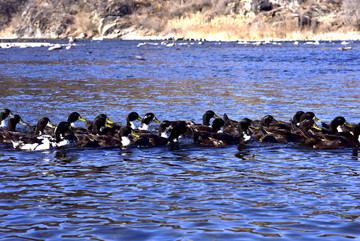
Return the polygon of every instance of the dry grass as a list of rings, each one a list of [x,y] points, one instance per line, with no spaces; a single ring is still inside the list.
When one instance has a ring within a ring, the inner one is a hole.
[[[360,4],[359,0],[323,0],[319,1],[309,0],[297,9],[283,9],[266,12],[247,12],[239,6],[239,0],[162,0],[158,1],[148,0],[89,0],[85,1],[59,0],[50,1],[44,0],[22,0],[25,6],[13,9],[22,9],[11,15],[11,22],[1,29],[0,37],[47,37],[62,38],[70,36],[85,36],[89,37],[96,36],[120,36],[133,30],[140,34],[150,36],[169,36],[192,39],[223,40],[250,40],[277,39],[290,40],[331,39],[349,38],[347,32],[351,38],[360,30],[359,16],[358,11],[354,11],[353,4]],[[4,18],[3,23],[9,22],[9,18]],[[12,4],[18,0],[11,0]]]

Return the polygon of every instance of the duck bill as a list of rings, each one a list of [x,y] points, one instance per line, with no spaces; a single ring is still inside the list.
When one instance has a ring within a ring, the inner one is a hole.
[[[111,119],[106,118],[106,123],[111,125],[115,123],[110,120]]]
[[[56,127],[54,124],[49,121],[48,120],[47,126],[51,128],[55,129]]]
[[[350,127],[348,128],[353,128],[353,126],[347,122],[345,122],[345,126]]]
[[[137,138],[141,137],[137,134],[136,134],[134,130],[133,129],[131,132],[131,135]]]
[[[322,121],[315,116],[313,119],[315,122],[322,123]]]
[[[139,116],[137,119],[138,121],[142,121],[143,119]]]
[[[85,119],[81,117],[80,117],[77,119],[86,123],[86,119]]]
[[[317,130],[323,130],[317,125],[316,125],[315,121],[312,127]]]
[[[25,126],[29,126],[21,119],[20,119],[19,123]]]
[[[113,128],[114,127],[110,124],[106,122],[105,125],[105,127],[109,128]]]
[[[155,116],[154,121],[157,123],[161,123]]]
[[[215,114],[214,117],[216,119],[223,119],[221,117]]]

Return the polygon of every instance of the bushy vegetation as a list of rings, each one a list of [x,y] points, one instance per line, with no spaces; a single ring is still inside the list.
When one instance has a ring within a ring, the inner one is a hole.
[[[252,0],[251,8],[245,8],[244,0],[102,0],[0,0],[0,36],[8,35],[18,37],[41,37],[62,38],[70,36],[79,36],[84,37],[103,36],[120,37],[130,29],[134,29],[145,35],[175,35],[187,37],[194,35],[203,36],[216,35],[220,37],[254,38],[269,37],[287,38],[289,32],[302,32],[307,31],[313,33],[321,31],[335,31],[346,26],[360,30],[360,0],[283,0],[281,5],[274,4],[271,0]]]

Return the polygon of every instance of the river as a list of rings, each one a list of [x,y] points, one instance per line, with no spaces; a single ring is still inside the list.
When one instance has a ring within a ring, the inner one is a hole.
[[[177,150],[166,147],[117,149],[81,148],[74,147],[36,152],[14,150],[7,146],[0,146],[0,240],[316,240],[358,240],[360,227],[360,168],[358,155],[350,149],[334,150],[316,150],[296,144],[281,144],[252,142],[240,150],[235,145],[218,148],[201,147],[185,142]],[[176,42],[171,48],[154,41],[139,45],[140,41],[78,41],[72,48],[50,51],[45,47],[0,49],[0,108],[8,108],[33,125],[41,116],[48,116],[53,123],[63,122],[72,111],[77,111],[86,119],[92,120],[97,114],[106,113],[113,122],[125,123],[126,114],[134,110],[141,115],[153,111],[159,120],[190,120],[200,123],[204,111],[211,109],[221,116],[225,113],[231,118],[237,120],[245,117],[255,120],[271,113],[278,120],[288,121],[297,110],[312,111],[324,122],[329,122],[335,117],[341,115],[350,123],[359,123],[360,97],[360,42],[349,42],[353,49],[348,51],[338,51],[345,46],[338,42],[322,42],[315,44],[284,42],[259,45],[230,42]]]

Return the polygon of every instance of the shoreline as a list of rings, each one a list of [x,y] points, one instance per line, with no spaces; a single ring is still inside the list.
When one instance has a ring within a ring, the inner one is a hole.
[[[160,35],[145,36],[137,33],[137,31],[133,31],[121,37],[99,37],[83,38],[79,37],[55,38],[38,38],[40,37],[32,38],[22,38],[0,37],[0,48],[4,49],[16,47],[20,48],[37,47],[46,47],[50,50],[54,49],[55,45],[57,45],[57,49],[65,48],[69,49],[73,46],[76,46],[76,42],[89,41],[142,41],[146,42],[155,41],[181,42],[232,42],[240,44],[257,44],[257,45],[274,43],[289,42],[309,44],[319,44],[319,42],[343,42],[354,41],[352,42],[360,41],[360,33],[348,32],[350,33],[334,33],[320,34],[305,38],[306,34],[300,34],[292,33],[292,38],[270,38],[256,39],[258,38],[250,39],[217,39],[176,37],[171,35],[164,36]],[[294,38],[295,35],[299,38]]]
[[[0,43],[23,42],[42,42],[46,41],[50,42],[59,41],[69,41],[70,38],[76,41],[100,41],[104,40],[115,41],[179,41],[195,41],[218,42],[241,42],[266,41],[279,42],[302,41],[360,41],[360,33],[333,33],[329,32],[331,33],[320,34],[309,36],[305,34],[304,35],[296,33],[288,33],[292,37],[282,38],[238,38],[234,38],[230,39],[226,38],[197,37],[182,37],[169,35],[165,36],[160,35],[154,36],[153,35],[149,36],[140,35],[135,33],[127,34],[119,37],[109,36],[91,37],[87,38],[81,37],[66,37],[62,38],[34,37],[35,38],[27,37],[0,37]]]

